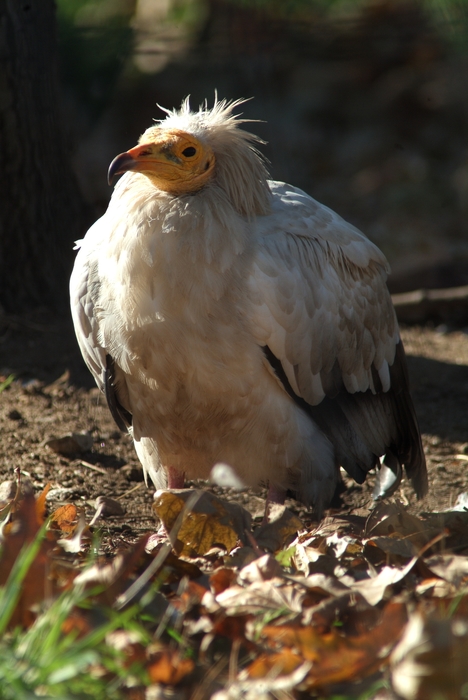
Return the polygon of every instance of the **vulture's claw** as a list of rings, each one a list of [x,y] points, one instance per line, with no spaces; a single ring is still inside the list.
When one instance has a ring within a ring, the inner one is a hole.
[[[395,493],[401,482],[403,473],[401,465],[396,456],[393,453],[389,452],[381,459],[381,465],[377,472],[376,480],[373,492],[373,499],[378,500],[382,498],[387,497]]]

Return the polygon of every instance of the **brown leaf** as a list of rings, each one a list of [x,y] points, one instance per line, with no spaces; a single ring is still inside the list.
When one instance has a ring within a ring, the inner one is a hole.
[[[44,521],[45,517],[46,507],[46,498],[49,491],[51,487],[51,483],[48,483],[36,499],[36,513],[39,525],[42,525]]]
[[[251,619],[251,615],[246,615],[230,616],[222,615],[217,617],[213,624],[213,630],[214,634],[233,640],[241,640],[249,650],[256,647],[250,641],[246,639],[245,632],[247,622]]]
[[[27,627],[31,625],[35,618],[33,608],[50,596],[55,587],[51,574],[52,563],[51,554],[56,542],[50,533],[43,539],[38,553],[25,576],[16,608],[10,620],[10,627],[18,626]],[[0,559],[0,586],[5,584],[15,562],[23,547],[31,544],[38,535],[40,527],[37,516],[35,499],[32,493],[27,493],[17,506],[13,522],[8,524],[4,530],[4,539]]]
[[[117,597],[128,585],[128,580],[139,566],[145,555],[145,547],[148,536],[144,536],[133,545],[131,549],[119,554],[109,563],[102,564],[98,562],[91,567],[81,572],[75,579],[75,585],[89,585],[102,584],[104,589],[100,597],[106,604],[113,605]]]
[[[435,555],[425,560],[425,565],[436,575],[457,586],[463,581],[468,580],[468,560],[466,556],[462,556],[451,554],[444,554],[440,555]]]
[[[253,661],[247,669],[248,677],[253,679],[266,678],[270,676],[276,677],[282,675],[288,675],[301,666],[304,660],[298,653],[292,651],[291,649],[286,648],[280,652],[269,654],[263,654]]]
[[[229,552],[237,546],[238,542],[244,538],[245,529],[250,529],[251,515],[240,505],[223,501],[209,492],[191,490],[156,491],[153,507],[158,517],[162,522],[169,535],[171,543],[178,554],[189,557],[200,556],[208,552],[212,547],[222,546]],[[184,512],[184,506],[190,501],[194,504]]]
[[[225,610],[228,615],[276,613],[285,611],[298,613],[302,612],[302,602],[306,594],[304,589],[288,583],[281,579],[276,578],[268,581],[255,582],[245,588],[240,586],[232,586],[216,596],[216,602]]]
[[[397,537],[401,539],[407,540],[413,544],[417,550],[421,549],[438,533],[430,530],[425,522],[409,513],[402,504],[397,502],[393,503],[381,502],[374,510],[371,514],[366,524],[366,534],[368,538],[383,537]]]
[[[267,550],[271,552],[276,552],[282,549],[292,542],[298,531],[303,530],[304,526],[301,520],[284,506],[279,504],[271,504],[269,512],[269,522],[255,529],[254,534],[255,540],[259,547]]]
[[[357,636],[345,637],[335,630],[322,636],[312,627],[305,627],[297,625],[270,625],[263,628],[260,636],[275,649],[282,646],[291,650],[302,660],[309,660],[313,664],[306,681],[307,688],[315,688],[364,677],[380,667],[398,640],[406,623],[406,607],[399,603],[389,603],[384,610],[378,624],[371,630]]]
[[[73,533],[76,527],[78,520],[78,512],[76,506],[73,504],[66,504],[56,509],[52,514],[50,520],[50,525],[51,527],[69,535]]]
[[[406,700],[436,700],[440,698],[447,700],[458,700],[463,697],[462,692],[468,682],[468,625],[466,620],[434,619],[426,618],[420,613],[416,613],[411,617],[401,641],[392,654],[392,684],[400,696]]]
[[[84,637],[92,631],[92,627],[88,618],[84,612],[78,608],[75,608],[63,623],[62,626],[62,631],[65,637],[72,633],[79,639]]]
[[[182,658],[176,650],[167,650],[157,652],[151,660],[147,667],[148,674],[152,683],[161,683],[165,685],[176,685],[182,681],[185,677],[193,671],[194,667],[194,663],[192,659],[186,658]]]
[[[283,569],[274,556],[270,554],[266,554],[243,567],[239,573],[239,579],[244,583],[252,583],[256,581],[265,581],[277,577],[281,577],[283,574]]]
[[[228,588],[235,582],[237,578],[237,574],[233,569],[225,567],[219,567],[215,572],[211,574],[210,579],[210,585],[212,592],[216,595],[220,593]]]
[[[382,568],[378,575],[372,578],[364,579],[347,583],[352,590],[360,592],[370,605],[377,605],[385,596],[389,587],[401,581],[413,568],[417,562],[417,558],[413,558],[404,568],[386,566]]]

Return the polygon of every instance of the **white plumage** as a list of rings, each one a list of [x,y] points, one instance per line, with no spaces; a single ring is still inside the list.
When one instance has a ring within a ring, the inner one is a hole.
[[[125,172],[115,189],[107,211],[82,240],[71,280],[71,304],[76,333],[83,356],[119,425],[132,431],[138,456],[157,487],[181,485],[183,478],[207,478],[215,462],[229,463],[246,484],[268,483],[272,497],[278,499],[287,488],[319,511],[329,503],[339,478],[340,464],[359,482],[387,454],[380,494],[398,486],[403,463],[419,496],[427,489],[426,467],[414,411],[408,391],[404,353],[386,281],[388,265],[382,253],[362,233],[302,191],[286,184],[268,181],[265,163],[253,145],[257,138],[238,127],[241,121],[231,113],[239,103],[216,102],[214,108],[191,112],[186,100],[179,112],[167,112],[167,118],[143,133],[138,146],[114,159],[109,175]]]

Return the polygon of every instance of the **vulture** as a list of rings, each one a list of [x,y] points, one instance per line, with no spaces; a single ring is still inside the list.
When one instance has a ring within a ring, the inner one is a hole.
[[[385,282],[390,268],[382,252],[355,227],[296,187],[269,179],[267,163],[257,149],[260,139],[240,127],[246,121],[234,113],[242,101],[217,100],[192,112],[187,97],[179,110],[163,110],[167,116],[146,130],[135,147],[117,156],[109,167],[109,182],[122,173],[106,211],[77,245],[78,251],[71,279],[71,309],[78,342],[85,361],[105,397],[118,427],[130,432],[145,473],[157,488],[182,488],[186,479],[208,479],[214,464],[227,463],[246,486],[268,485],[269,500],[282,503],[288,491],[320,513],[329,505],[340,479],[340,466],[359,484],[371,469],[377,472],[375,498],[394,492],[402,479],[403,467],[418,497],[427,491],[427,472],[419,429],[409,390],[405,355],[392,302]]]

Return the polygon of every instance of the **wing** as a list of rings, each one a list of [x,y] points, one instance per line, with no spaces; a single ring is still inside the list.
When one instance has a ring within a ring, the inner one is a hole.
[[[338,461],[357,481],[362,482],[368,470],[377,465],[379,456],[393,452],[405,466],[418,494],[422,495],[426,488],[425,463],[417,424],[408,388],[405,358],[394,310],[386,285],[388,264],[382,253],[361,233],[334,213],[299,190],[280,183],[271,183],[273,198],[272,215],[257,220],[255,233],[257,242],[249,285],[252,312],[251,323],[257,342],[265,348],[266,357],[289,393],[315,421],[334,445]]]
[[[99,327],[95,312],[99,304],[101,285],[98,272],[99,228],[102,224],[102,220],[98,220],[89,231],[84,240],[80,242],[81,246],[76,258],[74,267],[70,281],[70,297],[72,317],[77,338],[82,355],[98,386],[105,395],[111,413],[118,427],[124,432],[132,424],[132,415],[123,406],[120,400],[123,391],[126,396],[126,387],[123,382],[119,380],[119,370],[115,365],[113,359],[99,343]]]

